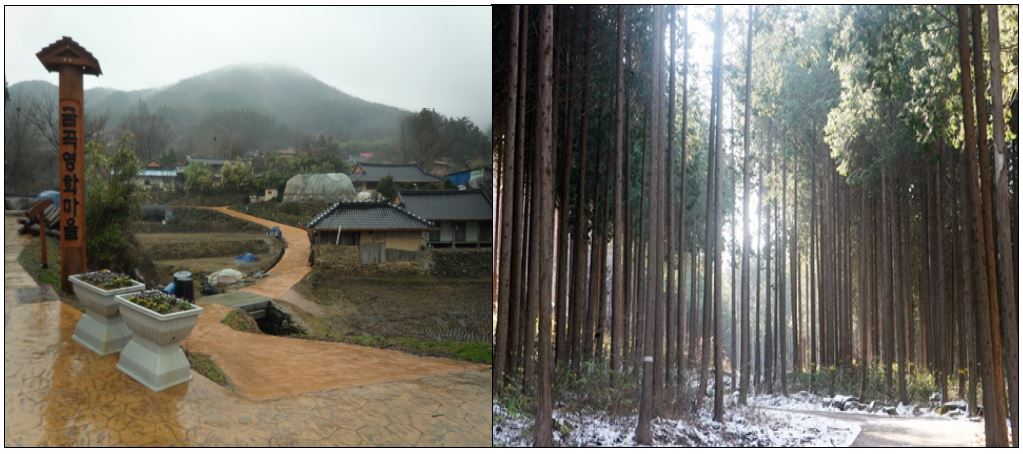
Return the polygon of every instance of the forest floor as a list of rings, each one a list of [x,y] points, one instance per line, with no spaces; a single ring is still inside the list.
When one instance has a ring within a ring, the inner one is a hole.
[[[860,433],[859,424],[818,415],[793,412],[769,411],[749,407],[745,408],[729,408],[722,423],[712,421],[709,411],[705,409],[690,418],[680,419],[657,418],[652,422],[653,446],[710,447],[741,446],[746,447],[845,447],[853,443]],[[554,423],[554,441],[556,446],[639,446],[634,437],[638,416],[616,417],[599,413],[565,413],[555,409],[553,415]],[[513,414],[501,405],[494,403],[494,446],[532,446],[531,431],[533,420],[532,415]]]
[[[702,409],[696,414],[678,419],[658,418],[652,422],[653,446],[712,447],[732,446],[751,447],[816,447],[843,446],[866,447],[971,447],[984,445],[984,430],[982,418],[968,417],[960,411],[952,411],[942,414],[931,408],[908,405],[889,407],[873,402],[861,406],[853,400],[843,410],[831,405],[833,401],[847,402],[848,396],[823,397],[800,391],[789,396],[751,395],[748,407],[737,407],[735,393],[727,398],[724,422],[718,423],[711,420],[709,408]],[[634,436],[638,416],[614,416],[606,413],[555,408],[553,413],[555,446],[638,446]],[[533,415],[516,410],[510,410],[500,403],[494,402],[494,446],[530,446]],[[953,407],[960,402],[949,402]]]

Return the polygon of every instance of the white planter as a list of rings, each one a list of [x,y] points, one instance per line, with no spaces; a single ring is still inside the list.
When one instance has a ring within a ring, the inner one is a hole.
[[[120,303],[115,299],[116,295],[139,292],[144,289],[145,284],[132,280],[133,285],[117,289],[106,290],[90,284],[77,277],[81,275],[73,275],[68,277],[73,286],[74,293],[87,311],[78,322],[72,338],[85,347],[102,356],[121,351],[132,335],[125,325],[119,313]]]
[[[167,314],[161,314],[130,302],[127,298],[135,294],[126,294],[115,297],[121,303],[121,316],[133,335],[121,352],[117,368],[154,391],[160,391],[192,379],[188,361],[180,346],[180,342],[187,337],[196,324],[198,315],[202,312],[202,308],[193,304],[193,309]]]

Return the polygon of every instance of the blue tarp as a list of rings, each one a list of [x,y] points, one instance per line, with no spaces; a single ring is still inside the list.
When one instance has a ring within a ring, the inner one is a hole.
[[[53,202],[54,206],[59,206],[60,203],[59,198],[60,197],[59,192],[52,190],[49,190],[41,192],[37,195],[37,199],[41,199],[48,198]]]
[[[258,257],[248,252],[236,257],[235,260],[237,262],[254,262],[258,260]]]

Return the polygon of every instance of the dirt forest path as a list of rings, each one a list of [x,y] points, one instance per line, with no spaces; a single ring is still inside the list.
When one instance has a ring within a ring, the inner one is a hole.
[[[861,432],[851,445],[853,447],[971,447],[984,446],[983,423],[970,421],[922,417],[897,417],[828,411],[794,410],[775,408],[764,408],[765,410],[786,412],[811,415],[856,423],[861,426]]]

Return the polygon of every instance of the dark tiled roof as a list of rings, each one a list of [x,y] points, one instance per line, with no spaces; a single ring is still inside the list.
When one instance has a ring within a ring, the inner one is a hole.
[[[491,220],[493,206],[480,188],[473,190],[436,190],[414,191],[399,191],[399,196],[402,203],[409,211],[431,221],[444,220]]]
[[[434,183],[442,181],[438,178],[425,172],[421,167],[416,164],[382,164],[356,163],[365,172],[358,175],[353,175],[352,182],[378,182],[383,178],[389,176],[397,183]]]
[[[311,229],[370,230],[428,230],[433,229],[433,225],[428,221],[402,208],[387,202],[337,202],[313,218],[307,225]]]

